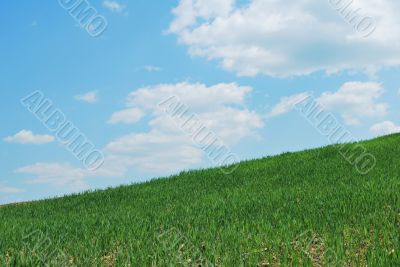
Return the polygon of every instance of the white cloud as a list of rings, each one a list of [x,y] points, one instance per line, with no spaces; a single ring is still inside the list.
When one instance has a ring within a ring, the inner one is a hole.
[[[188,46],[190,55],[203,57],[209,60],[216,60],[222,64],[223,68],[243,76],[251,76],[262,74],[281,77],[299,75],[306,75],[320,70],[330,73],[346,70],[353,70],[369,72],[385,66],[400,66],[400,19],[396,11],[400,9],[400,2],[392,0],[354,0],[345,12],[359,10],[359,18],[370,17],[376,21],[377,26],[373,34],[365,38],[354,29],[339,12],[328,3],[331,1],[305,0],[291,0],[287,1],[265,0],[251,0],[245,5],[235,5],[233,0],[181,0],[178,6],[172,11],[175,17],[167,31],[178,36],[179,42]]]
[[[58,190],[62,190],[65,194],[83,191],[90,189],[90,185],[86,182],[88,178],[99,178],[103,177],[116,178],[123,178],[126,173],[126,169],[123,162],[120,162],[121,158],[116,158],[111,155],[106,158],[104,163],[100,168],[95,171],[91,171],[86,169],[72,166],[68,163],[50,162],[40,162],[30,165],[21,167],[14,171],[15,173],[27,175],[26,183],[31,184],[38,184],[36,185],[44,184],[52,186]]]
[[[318,99],[318,101],[326,110],[338,112],[342,117],[347,125],[356,125],[361,123],[361,119],[367,117],[377,117],[384,116],[387,111],[387,104],[378,102],[377,101],[382,94],[384,90],[381,84],[373,82],[347,82],[336,92],[324,92]]]
[[[32,175],[28,178],[29,183],[40,184],[49,184],[59,188],[66,188],[70,193],[90,188],[85,179],[92,177],[104,177],[123,178],[134,172],[143,172],[153,175],[171,173],[192,167],[198,166],[205,163],[205,156],[202,150],[192,141],[190,136],[186,135],[169,116],[159,109],[158,104],[171,96],[178,96],[182,102],[188,106],[191,112],[195,113],[203,124],[216,134],[220,140],[228,146],[232,146],[240,142],[243,138],[256,136],[257,130],[263,127],[263,121],[260,115],[250,110],[245,107],[245,96],[251,92],[251,88],[234,84],[219,84],[212,86],[201,84],[178,83],[180,84],[166,84],[149,87],[141,88],[129,94],[126,105],[128,110],[132,110],[134,115],[139,110],[151,117],[148,123],[149,131],[139,132],[133,132],[116,138],[107,144],[102,151],[105,156],[104,164],[96,171],[92,172],[63,163],[38,163],[20,168],[16,172],[21,174]],[[111,121],[126,122],[134,118],[130,117],[130,113],[119,112],[118,115],[111,116]],[[128,114],[129,119],[124,116]]]
[[[75,98],[76,100],[86,102],[90,104],[93,104],[97,102],[98,100],[97,92],[95,91],[91,91],[81,95],[76,95]]]
[[[125,6],[120,3],[116,1],[108,0],[104,0],[102,4],[104,8],[105,8],[113,12],[120,13],[124,12]]]
[[[309,96],[309,94],[304,92],[287,97],[283,97],[277,105],[273,107],[271,111],[268,115],[268,117],[273,117],[281,115],[286,113],[292,110],[296,104],[300,102]]]
[[[21,130],[21,131],[12,136],[7,136],[9,137],[4,138],[4,141],[9,143],[26,144],[44,144],[53,142],[55,139],[53,136],[49,135],[35,135],[32,131],[26,130]]]
[[[182,102],[189,106],[193,111],[203,111],[217,109],[222,106],[230,104],[243,105],[246,95],[252,91],[251,87],[244,86],[240,86],[235,83],[225,84],[226,83],[209,86],[198,83],[179,83],[177,84],[162,84],[150,87],[141,88],[133,92],[128,96],[127,105],[131,107],[141,107],[145,109],[156,111],[158,103],[174,95],[178,96]]]
[[[374,125],[370,128],[371,133],[372,133],[377,136],[380,136],[395,133],[399,133],[400,131],[400,126],[397,126],[394,122],[390,121],[383,121],[385,122],[378,123]]]
[[[151,65],[147,65],[143,67],[144,70],[148,72],[157,72],[162,70],[160,67]]]
[[[126,171],[130,168],[135,167],[143,171],[156,172],[162,172],[167,171],[171,172],[183,169],[189,166],[202,162],[202,151],[192,146],[190,139],[185,136],[181,133],[177,131],[173,133],[166,133],[156,130],[151,130],[150,132],[144,133],[134,133],[123,136],[114,140],[107,145],[105,152],[108,155],[113,155],[110,157]]]
[[[233,145],[245,138],[256,134],[255,131],[263,126],[263,121],[258,114],[245,108],[245,95],[251,92],[251,88],[234,84],[219,84],[212,86],[201,84],[177,83],[179,84],[163,84],[150,87],[141,88],[128,95],[127,106],[138,108],[152,116],[149,125],[149,132],[131,133],[118,138],[109,143],[104,150],[106,156],[118,165],[120,169],[128,170],[132,168],[153,172],[174,172],[203,162],[204,158],[202,150],[194,145],[190,137],[185,134],[168,115],[164,113],[158,108],[158,104],[172,96],[178,96],[181,102],[188,106],[191,112],[195,113],[203,124],[215,133],[226,145]]]
[[[204,0],[200,1],[196,0],[181,0],[179,4],[173,11],[175,17],[174,21],[170,25],[169,31],[175,33],[185,31],[188,27],[193,26],[196,22],[198,17],[201,17],[209,19],[219,16],[224,16],[228,15],[231,11],[233,7],[234,0]]]
[[[146,65],[139,67],[134,70],[136,72],[143,71],[151,73],[155,72],[159,72],[162,71],[162,68],[158,66],[152,65]]]
[[[342,118],[347,125],[359,125],[363,119],[368,118],[381,117],[387,114],[388,104],[378,101],[384,90],[381,84],[372,82],[364,82],[354,81],[345,83],[335,92],[325,92],[315,99],[324,110],[334,112],[340,114]],[[302,92],[291,96],[281,98],[280,102],[272,108],[271,112],[268,115],[268,117],[273,117],[281,115],[291,111],[296,103],[300,102],[310,94],[306,92]]]
[[[13,187],[11,187],[3,185],[0,184],[0,193],[21,193],[25,191],[22,189],[17,188]]]
[[[59,187],[66,187],[73,191],[80,191],[89,189],[89,187],[83,178],[90,176],[95,174],[80,168],[75,168],[68,164],[58,163],[38,163],[28,166],[22,167],[16,170],[16,173],[32,175],[35,177],[27,179],[30,184],[48,184]]]
[[[144,116],[144,112],[141,110],[137,108],[130,108],[128,109],[123,110],[113,113],[112,115],[108,122],[108,123],[112,124],[123,123],[128,124],[132,124],[137,122]]]

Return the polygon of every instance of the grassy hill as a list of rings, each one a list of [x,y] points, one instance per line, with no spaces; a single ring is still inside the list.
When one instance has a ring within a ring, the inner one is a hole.
[[[225,175],[218,169],[213,169],[185,172],[167,179],[160,179],[145,183],[61,198],[17,205],[11,205],[0,208],[0,266],[112,266],[320,266],[400,266],[400,135],[392,135],[362,143],[377,159],[377,166],[366,175],[362,175],[338,153],[338,146],[333,146],[244,162],[231,175]]]

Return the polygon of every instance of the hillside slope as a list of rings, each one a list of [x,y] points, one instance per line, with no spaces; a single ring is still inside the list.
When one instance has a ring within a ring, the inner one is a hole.
[[[311,266],[368,266],[400,266],[400,135],[392,135],[362,143],[377,159],[377,166],[365,176],[361,174],[338,153],[338,146],[333,146],[250,161],[240,163],[236,171],[226,176],[218,169],[185,172],[167,179],[156,180],[146,183],[61,198],[5,207],[0,208],[0,266],[38,266],[44,263],[54,266],[195,266],[195,262],[203,266]]]

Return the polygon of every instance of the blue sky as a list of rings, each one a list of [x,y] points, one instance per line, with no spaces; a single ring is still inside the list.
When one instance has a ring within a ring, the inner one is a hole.
[[[342,10],[324,1],[290,1],[284,5],[270,0],[236,1],[231,0],[117,1],[86,1],[108,24],[101,36],[93,37],[79,25],[79,20],[62,7],[62,1],[2,1],[0,11],[0,85],[2,94],[0,139],[0,204],[45,198],[87,190],[145,181],[154,177],[166,176],[184,170],[215,165],[168,116],[157,108],[157,103],[175,94],[242,160],[326,145],[330,142],[293,109],[293,103],[303,96],[312,94],[326,110],[333,113],[357,139],[364,139],[400,131],[399,105],[400,21],[394,11],[399,4],[395,0],[355,2],[349,7],[363,11],[361,18],[374,18],[373,32],[367,36],[343,17]],[[105,156],[105,164],[92,174],[82,164],[40,121],[21,104],[20,100],[36,90],[40,91],[58,107]]]

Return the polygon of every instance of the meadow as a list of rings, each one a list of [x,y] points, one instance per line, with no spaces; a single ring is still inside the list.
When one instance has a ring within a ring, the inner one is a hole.
[[[294,153],[285,153],[277,156],[241,162],[235,172],[226,176],[217,168],[183,172],[178,175],[145,183],[68,196],[61,198],[3,206],[0,210],[0,266],[400,266],[400,135],[392,135],[361,143],[377,158],[377,166],[365,176],[361,174],[339,154],[337,145]]]

